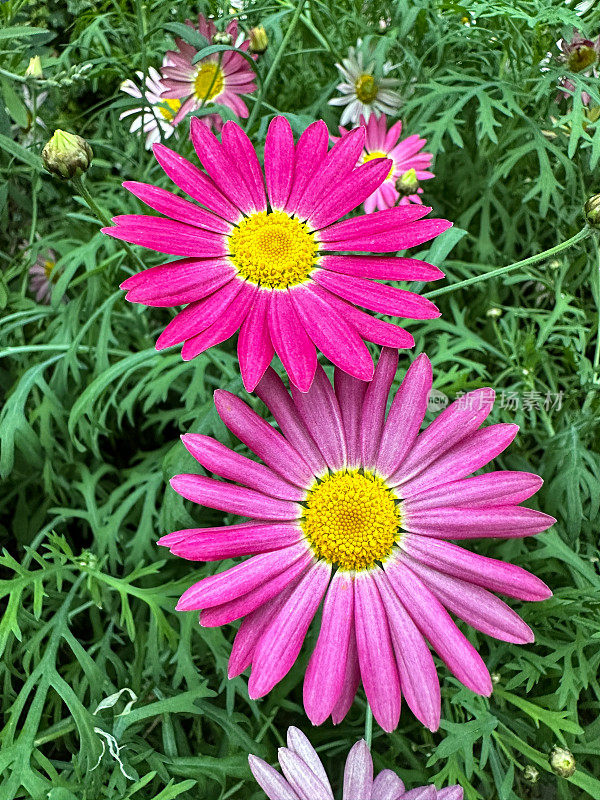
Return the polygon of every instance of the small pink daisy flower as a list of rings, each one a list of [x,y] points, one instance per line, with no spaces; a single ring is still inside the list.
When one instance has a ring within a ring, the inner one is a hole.
[[[440,721],[440,686],[427,640],[457,679],[477,694],[490,695],[493,685],[482,658],[455,624],[448,611],[489,636],[515,643],[533,642],[533,632],[493,591],[524,600],[544,600],[552,594],[544,582],[517,566],[482,556],[446,541],[484,537],[525,537],[547,529],[555,520],[546,514],[518,505],[538,490],[542,479],[528,472],[496,471],[468,478],[504,450],[517,434],[516,424],[496,424],[479,429],[494,405],[491,389],[477,389],[451,404],[420,434],[432,383],[431,363],[421,354],[410,367],[386,415],[388,394],[397,370],[398,351],[384,348],[372,381],[366,384],[337,369],[334,388],[319,365],[311,390],[303,394],[292,386],[291,398],[275,371],[268,369],[256,392],[272,412],[280,433],[237,397],[224,390],[215,391],[215,404],[223,423],[263,461],[262,465],[204,435],[183,435],[184,446],[205,469],[227,480],[193,474],[175,476],[170,483],[180,495],[196,503],[252,520],[227,527],[181,530],[165,536],[158,542],[186,560],[214,561],[247,555],[253,557],[196,583],[180,597],[177,610],[201,610],[200,625],[212,627],[244,619],[235,638],[229,664],[230,678],[251,667],[248,690],[252,699],[265,696],[292,668],[317,609],[324,599],[320,633],[304,678],[304,710],[315,725],[330,717],[338,724],[347,714],[361,681],[376,720],[386,732],[394,730],[399,720],[401,692],[417,718],[434,731]]]
[[[377,209],[382,210],[393,207],[397,204],[422,203],[419,195],[424,192],[420,187],[413,193],[401,197],[396,187],[396,181],[410,170],[414,170],[416,179],[420,181],[435,177],[428,169],[434,156],[427,152],[420,152],[427,141],[416,135],[412,135],[399,142],[402,131],[402,121],[395,122],[388,130],[386,114],[379,116],[371,115],[368,121],[361,117],[360,124],[366,127],[365,147],[358,162],[363,164],[377,158],[387,158],[394,162],[386,178],[373,194],[364,201],[365,213],[371,213]],[[342,135],[347,134],[347,129],[341,126],[339,130]]]
[[[574,73],[579,73],[597,78],[600,74],[598,70],[598,66],[600,59],[600,35],[594,40],[588,40],[583,37],[580,32],[574,29],[572,39],[568,42],[564,39],[557,41],[557,47],[562,52],[558,59],[565,63],[570,71]],[[560,82],[562,89],[557,95],[556,99],[557,103],[563,98],[571,97],[576,88],[574,83],[567,77],[563,77]],[[589,105],[591,101],[590,95],[586,92],[581,92],[582,105]]]
[[[306,736],[297,727],[290,727],[287,732],[287,747],[279,747],[278,756],[283,776],[267,763],[254,755],[249,755],[249,766],[256,780],[270,800],[333,800],[334,795],[329,780],[318,755]],[[346,761],[344,772],[342,800],[463,800],[463,789],[458,785],[450,786],[437,791],[434,785],[425,786],[406,791],[403,781],[392,771],[387,769],[374,776],[373,763],[368,744],[361,739],[351,748]]]
[[[56,255],[53,250],[49,250],[44,254],[39,254],[35,262],[29,269],[30,282],[29,286],[31,291],[34,295],[37,302],[49,305],[51,301],[53,284],[56,279],[56,274],[54,270],[56,263]]]
[[[193,64],[193,59],[197,52],[196,48],[182,39],[176,38],[177,50],[167,52],[166,57],[170,62],[162,68],[162,82],[165,88],[161,98],[181,100],[186,97],[173,120],[176,126],[186,114],[209,102],[215,102],[229,107],[240,118],[248,117],[248,109],[240,95],[253,93],[256,89],[254,72],[244,57],[233,51],[212,54]],[[189,20],[185,23],[196,29],[211,44],[217,31],[214,22],[199,14],[197,27]],[[237,37],[238,21],[233,19],[227,26],[226,31],[235,43]],[[251,41],[247,39],[240,43],[238,49],[247,51]]]
[[[436,267],[416,259],[385,255],[427,242],[451,226],[449,221],[424,218],[431,208],[412,205],[339,221],[343,216],[366,200],[386,178],[391,165],[388,159],[375,159],[354,169],[364,145],[365,129],[361,127],[347,133],[328,151],[329,132],[321,120],[309,126],[295,146],[291,127],[283,116],[272,120],[265,143],[265,178],[252,144],[241,128],[231,121],[224,124],[221,143],[199,120],[192,119],[192,139],[205,173],[163,145],[155,145],[154,154],[172,181],[205,207],[196,206],[160,188],[130,181],[123,185],[152,208],[172,218],[126,214],[112,219],[116,226],[103,231],[113,237],[185,258],[140,272],[123,282],[128,300],[152,306],[189,305],[170,322],[157,341],[158,350],[184,341],[182,356],[186,361],[239,331],[238,352],[244,385],[251,392],[277,352],[293,383],[304,392],[310,387],[317,365],[315,346],[333,363],[361,380],[371,379],[374,365],[364,340],[399,348],[411,347],[415,341],[407,331],[357,309],[356,304],[381,313],[413,319],[437,318],[440,312],[432,302],[416,294],[378,281],[434,280],[444,276]]]

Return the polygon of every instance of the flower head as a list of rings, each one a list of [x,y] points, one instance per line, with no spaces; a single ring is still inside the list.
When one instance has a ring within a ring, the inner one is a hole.
[[[290,727],[287,732],[287,747],[279,748],[278,757],[283,775],[261,759],[253,755],[249,755],[249,766],[256,780],[270,800],[297,800],[304,797],[313,800],[332,800],[333,794],[330,782],[317,753],[305,735],[297,727]],[[438,791],[433,785],[416,788],[406,792],[403,781],[391,770],[384,770],[374,777],[373,762],[367,743],[361,739],[351,749],[345,763],[342,800],[426,800],[463,800],[463,790],[458,784]]]
[[[207,56],[196,63],[193,60],[197,52],[196,48],[179,37],[176,43],[178,49],[167,53],[168,63],[162,68],[162,82],[165,88],[162,94],[163,98],[183,101],[174,119],[174,124],[178,123],[186,114],[199,108],[210,102],[214,102],[227,106],[240,118],[247,118],[249,111],[240,95],[253,93],[256,89],[253,70],[244,57],[232,50]],[[186,24],[195,29],[207,40],[207,44],[212,43],[217,32],[214,22],[199,14],[196,27],[188,20]],[[232,20],[227,26],[225,33],[235,42],[238,35],[238,20]],[[239,45],[240,50],[247,51],[251,40],[244,40]],[[209,121],[206,117],[202,117],[205,123]]]
[[[489,696],[493,687],[484,661],[449,616],[449,611],[483,633],[514,643],[533,642],[533,631],[493,591],[524,600],[543,600],[552,594],[544,583],[518,566],[484,557],[445,540],[487,537],[524,537],[544,530],[554,522],[553,517],[518,505],[538,490],[542,479],[526,472],[496,471],[468,478],[504,450],[516,435],[517,425],[497,424],[479,429],[493,406],[493,391],[479,389],[452,403],[420,434],[432,383],[431,363],[421,354],[410,367],[386,417],[388,394],[396,373],[399,352],[384,347],[372,382],[364,383],[337,369],[333,387],[320,366],[308,394],[292,388],[291,398],[277,374],[269,368],[256,391],[271,411],[281,432],[275,430],[240,399],[224,390],[215,391],[216,409],[226,426],[264,462],[260,465],[205,435],[184,435],[183,444],[203,467],[228,481],[193,474],[175,476],[170,483],[180,495],[199,504],[250,518],[249,522],[223,527],[176,531],[160,540],[171,552],[189,560],[213,561],[240,556],[253,557],[191,586],[179,600],[178,610],[201,610],[200,624],[215,627],[243,618],[229,659],[230,678],[252,666],[248,692],[253,699],[266,695],[292,668],[315,614],[324,599],[320,633],[304,679],[304,707],[313,724],[321,724],[330,714],[335,724],[346,716],[361,680],[374,715],[383,729],[391,732],[399,721],[401,692],[417,718],[434,731],[440,721],[440,686],[427,640],[455,676],[474,692]]]
[[[266,52],[268,44],[268,37],[264,26],[258,26],[251,29],[249,34],[250,36],[250,40],[249,51],[260,55]]]
[[[364,203],[365,213],[371,213],[377,209],[382,210],[393,207],[397,204],[422,203],[419,195],[424,191],[415,184],[413,191],[400,193],[396,185],[400,181],[406,178],[408,172],[413,170],[415,181],[425,180],[435,176],[428,170],[433,157],[431,153],[421,152],[427,141],[414,134],[399,142],[402,131],[402,121],[397,121],[388,130],[386,114],[378,118],[372,114],[367,121],[361,115],[360,122],[366,129],[365,145],[359,161],[365,163],[378,158],[387,158],[392,161],[392,165],[384,181]],[[348,131],[340,126],[340,133],[344,134]]]
[[[375,73],[375,64],[374,60],[366,64],[359,39],[357,48],[349,47],[347,58],[336,66],[343,80],[337,88],[341,96],[329,100],[330,105],[347,106],[344,110],[340,122],[342,126],[348,123],[357,124],[362,116],[367,122],[371,115],[395,114],[400,105],[400,95],[393,89],[397,84],[397,80],[385,77],[393,68],[390,62],[383,64],[381,77]]]
[[[42,151],[42,161],[48,171],[64,179],[70,179],[81,176],[89,167],[93,158],[93,150],[85,139],[77,135],[57,129]]]
[[[146,149],[151,149],[154,144],[170,137],[175,131],[174,119],[181,106],[180,100],[174,99],[164,99],[160,96],[164,90],[159,72],[151,66],[146,77],[144,94],[137,84],[129,79],[122,83],[121,90],[135,98],[144,100],[144,105],[129,109],[121,113],[119,119],[123,119],[133,115],[133,119],[130,128],[130,133],[146,134]],[[143,81],[143,72],[135,72],[139,82]],[[166,56],[162,67],[169,63]]]
[[[557,46],[561,53],[559,60],[565,64],[571,73],[581,73],[587,76],[593,76],[597,78],[600,74],[597,67],[600,59],[600,36],[595,40],[586,39],[575,29],[570,41],[562,39],[557,42]],[[576,88],[574,82],[567,77],[563,77],[560,82],[561,89],[556,98],[557,102],[562,98],[570,98]],[[586,92],[581,92],[582,103],[587,106],[591,101],[590,95]]]
[[[53,250],[49,250],[44,254],[39,254],[34,264],[29,268],[30,282],[30,289],[39,303],[50,304],[52,293],[52,285],[56,281],[57,275],[55,270],[56,260],[56,255]]]
[[[570,778],[575,772],[577,767],[575,758],[570,750],[555,745],[552,749],[549,756],[549,763],[553,772],[560,777]]]
[[[37,55],[31,58],[25,72],[25,77],[39,78],[43,78],[43,73],[40,56]]]
[[[250,140],[234,122],[224,124],[221,143],[198,119],[192,119],[192,140],[206,173],[162,145],[154,145],[155,156],[175,183],[204,206],[196,206],[164,190],[146,184],[127,182],[123,185],[152,208],[172,218],[128,214],[114,218],[115,227],[103,229],[111,236],[185,258],[141,272],[122,283],[129,300],[153,306],[189,305],[167,327],[156,342],[159,349],[183,342],[182,357],[187,360],[240,331],[238,351],[245,388],[253,390],[276,351],[295,386],[306,392],[317,368],[315,345],[334,363],[359,379],[369,380],[373,373],[372,359],[363,340],[396,347],[412,347],[413,339],[406,331],[357,309],[355,303],[377,312],[421,320],[440,316],[435,304],[417,294],[371,280],[434,280],[444,275],[436,267],[419,260],[387,255],[426,242],[451,226],[446,220],[423,219],[431,209],[423,206],[404,206],[340,221],[343,216],[366,200],[384,182],[392,164],[386,159],[375,159],[354,169],[364,147],[365,129],[361,127],[343,136],[328,153],[329,132],[321,120],[310,125],[295,145],[290,125],[283,116],[273,119],[266,138],[264,175]]]

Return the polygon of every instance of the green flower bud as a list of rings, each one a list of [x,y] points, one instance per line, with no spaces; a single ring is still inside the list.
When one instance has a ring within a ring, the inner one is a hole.
[[[268,37],[265,29],[262,25],[251,29],[249,34],[250,38],[249,52],[256,54],[262,54],[266,51],[268,44]]]
[[[394,186],[402,198],[416,193],[419,187],[419,185],[415,169],[411,168],[397,179]]]
[[[43,75],[40,56],[35,56],[30,59],[29,64],[25,72],[25,77],[42,78]]]
[[[42,151],[42,161],[48,171],[64,179],[69,179],[81,176],[89,167],[93,158],[93,152],[86,140],[79,136],[57,129],[49,142],[45,145]]]
[[[576,762],[574,757],[570,750],[556,746],[550,751],[549,762],[553,772],[558,776],[567,778],[572,776],[576,770]]]
[[[538,780],[540,774],[538,769],[532,764],[528,764],[525,768],[523,773],[523,777],[526,782],[531,784],[535,784]]]
[[[590,197],[586,203],[584,208],[588,224],[593,227],[600,227],[600,194],[597,194]]]
[[[213,37],[213,43],[219,45],[231,45],[233,41],[231,34],[224,32],[216,32]]]
[[[501,309],[497,307],[491,307],[491,308],[487,310],[486,315],[487,316],[491,318],[499,318],[503,313],[502,309]]]

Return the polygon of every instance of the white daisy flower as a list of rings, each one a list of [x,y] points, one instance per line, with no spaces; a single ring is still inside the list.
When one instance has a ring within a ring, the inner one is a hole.
[[[146,149],[150,150],[154,144],[168,138],[174,133],[175,127],[172,122],[181,104],[180,100],[160,98],[164,89],[159,72],[155,68],[150,67],[146,78],[145,99],[138,85],[129,79],[121,84],[120,89],[133,97],[145,100],[145,105],[126,110],[120,114],[120,119],[135,115],[130,128],[131,133],[141,132],[146,135]],[[143,73],[138,71],[136,74],[140,82],[143,80]],[[169,64],[168,59],[164,59],[163,67]]]
[[[397,80],[392,78],[386,78],[393,68],[391,62],[383,63],[381,78],[375,75],[373,70],[376,62],[372,61],[365,65],[363,54],[360,49],[361,41],[359,40],[356,48],[350,47],[348,51],[348,57],[336,66],[343,80],[337,87],[342,96],[329,100],[330,105],[346,106],[341,116],[340,125],[350,123],[355,124],[359,122],[361,114],[367,122],[372,113],[376,116],[383,114],[395,115],[400,105],[401,99],[399,93],[391,88],[397,86]]]

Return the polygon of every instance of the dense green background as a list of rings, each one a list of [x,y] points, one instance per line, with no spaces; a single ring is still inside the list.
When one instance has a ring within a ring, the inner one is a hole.
[[[272,760],[289,724],[299,725],[319,747],[338,790],[343,756],[363,731],[365,710],[362,694],[341,726],[312,729],[301,710],[301,687],[308,646],[287,678],[262,702],[249,702],[245,676],[229,682],[225,670],[234,629],[201,630],[194,615],[174,613],[175,599],[190,583],[213,568],[170,558],[154,544],[159,535],[181,527],[232,522],[217,512],[190,507],[166,486],[170,475],[195,468],[177,437],[182,431],[208,432],[235,446],[213,409],[211,393],[218,386],[242,393],[233,341],[185,364],[176,349],[156,354],[153,342],[173,312],[127,305],[117,284],[140,267],[117,242],[108,240],[74,188],[43,172],[38,152],[56,126],[85,135],[97,154],[86,185],[109,216],[141,209],[119,184],[126,178],[168,185],[165,175],[117,116],[130,102],[118,86],[136,70],[158,65],[173,39],[166,26],[200,10],[223,16],[218,4],[127,0],[9,0],[0,6],[0,232],[0,330],[1,456],[0,593],[8,607],[0,624],[1,702],[7,715],[0,757],[0,800],[29,797],[62,800],[262,797],[247,768],[248,751]],[[536,645],[518,648],[469,632],[497,681],[489,702],[460,687],[442,664],[443,720],[436,735],[424,730],[404,705],[399,729],[389,736],[376,729],[372,748],[377,768],[394,768],[408,784],[461,782],[468,800],[600,797],[600,655],[598,550],[600,483],[598,336],[599,242],[594,237],[539,264],[438,297],[442,319],[408,326],[434,363],[436,387],[449,395],[490,384],[502,395],[492,419],[520,423],[522,433],[496,466],[537,471],[546,481],[535,503],[559,519],[553,530],[534,539],[475,543],[479,552],[514,561],[538,573],[556,593],[544,604],[513,604],[536,631]],[[588,36],[600,33],[600,2],[580,19],[562,0],[462,3],[397,0],[393,3],[308,0],[250,132],[260,151],[273,112],[286,113],[297,132],[319,117],[335,132],[340,110],[327,105],[338,79],[334,64],[360,36],[397,66],[406,131],[427,136],[437,178],[426,183],[424,199],[457,227],[434,245],[429,257],[446,270],[449,284],[539,252],[565,241],[583,226],[582,202],[599,187],[600,127],[588,124],[580,101],[554,103],[561,65],[541,61],[575,22]],[[246,5],[244,25],[265,24],[271,43],[257,70],[265,77],[296,6],[289,0],[264,0]],[[41,253],[52,247],[60,258],[52,306],[37,305],[28,290],[26,239]],[[45,78],[28,86],[50,94],[39,112],[48,130],[27,128],[21,77],[32,54],[42,54]],[[552,775],[546,759],[555,742],[569,745],[580,767],[569,781]],[[118,740],[126,779],[95,728]],[[600,106],[598,81],[574,76]],[[160,263],[162,256],[135,248],[146,265]],[[189,156],[186,121],[175,147]],[[540,770],[536,785],[523,778],[528,763]],[[561,398],[554,408],[543,408],[547,393]],[[385,34],[379,34],[379,18],[391,20]],[[511,392],[521,399],[517,410],[507,400]],[[399,379],[410,361],[402,355]]]

